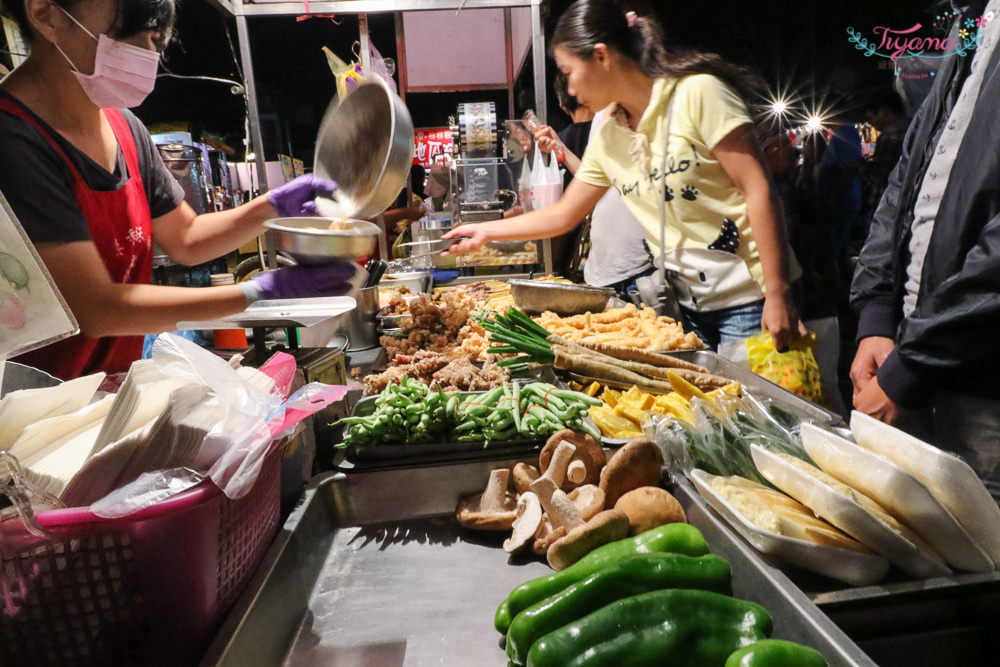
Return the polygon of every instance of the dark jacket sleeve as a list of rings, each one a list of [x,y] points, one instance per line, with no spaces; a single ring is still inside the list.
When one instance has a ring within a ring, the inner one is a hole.
[[[910,166],[914,139],[918,135],[926,114],[925,107],[921,106],[908,128],[899,160],[889,176],[886,188],[870,224],[869,233],[860,255],[851,286],[850,301],[852,306],[859,315],[857,340],[872,336],[894,337],[901,312],[901,306],[897,301],[895,282],[895,247],[900,204],[904,197],[902,183],[907,170]]]
[[[916,407],[925,402],[931,393],[930,388],[943,384],[955,384],[950,380],[968,374],[970,364],[996,356],[996,331],[1000,316],[1000,233],[1000,213],[984,226],[976,244],[967,255],[961,268],[930,293],[923,295],[914,311],[900,325],[895,348],[878,371],[879,384],[893,401],[905,407]]]

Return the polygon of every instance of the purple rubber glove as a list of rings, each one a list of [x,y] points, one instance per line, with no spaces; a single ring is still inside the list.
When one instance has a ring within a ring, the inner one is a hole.
[[[314,266],[293,266],[260,273],[250,280],[239,284],[249,304],[262,299],[270,300],[335,296],[346,295],[355,289],[352,279],[359,273],[359,268],[355,263],[338,261]]]
[[[317,215],[317,207],[314,199],[318,196],[330,196],[338,189],[337,184],[333,181],[316,177],[310,173],[299,177],[290,182],[267,192],[268,201],[275,209],[280,217],[290,217],[313,216]]]

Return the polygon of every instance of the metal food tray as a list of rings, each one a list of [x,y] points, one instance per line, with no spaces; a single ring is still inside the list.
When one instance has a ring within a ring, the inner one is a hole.
[[[802,420],[809,421],[829,427],[843,426],[844,421],[841,416],[792,393],[745,368],[728,360],[709,350],[696,350],[694,351],[677,351],[664,353],[704,367],[712,374],[731,379],[749,389],[757,397],[771,399],[781,408],[790,412]],[[585,385],[595,381],[604,385],[618,389],[629,389],[632,385],[618,381],[595,378],[572,372],[560,371],[565,377]],[[602,441],[605,445],[618,447],[628,440],[602,437]],[[643,389],[650,393],[664,393]]]
[[[527,558],[510,563],[500,547],[504,534],[477,533],[460,528],[452,516],[458,498],[484,489],[491,469],[512,466],[518,458],[396,470],[328,474],[314,479],[248,588],[224,624],[201,664],[229,666],[265,665],[412,666],[421,665],[506,666],[507,660],[492,622],[496,606],[518,584],[551,571],[541,561]],[[685,479],[674,489],[691,522],[702,530],[713,551],[731,563],[735,595],[763,604],[775,618],[774,636],[815,646],[833,667],[871,667],[876,665],[779,570],[768,565],[704,505]]]
[[[509,280],[512,296],[517,306],[527,313],[532,315],[550,311],[560,315],[574,315],[589,312],[604,312],[609,299],[615,296],[616,292],[612,289],[549,281],[519,280]]]
[[[427,462],[430,458],[435,462],[466,460],[470,458],[496,458],[508,456],[524,456],[541,448],[545,440],[531,439],[495,441],[488,446],[483,442],[468,442],[450,441],[408,444],[387,444],[353,445],[347,447],[347,459],[354,464],[389,462],[397,465],[402,464]],[[352,416],[363,417],[373,414],[376,408],[375,401],[379,396],[369,396],[358,401],[352,412]],[[459,392],[459,396],[481,395],[487,392]]]
[[[771,399],[780,407],[792,413],[801,419],[828,426],[843,425],[844,419],[838,414],[811,402],[773,383],[745,368],[709,350],[692,350],[666,353],[689,362],[705,367],[709,373],[734,380],[751,389],[754,395]]]
[[[689,480],[680,475],[672,491],[684,507],[690,522],[701,529],[714,552],[729,558],[735,572],[740,568],[729,555],[735,549],[757,565],[754,571],[785,596],[795,609],[806,609],[811,617],[815,608],[840,631],[850,636],[867,657],[855,664],[888,667],[920,667],[939,664],[961,664],[965,667],[996,665],[995,652],[1000,644],[995,632],[1000,623],[1000,572],[956,574],[928,579],[912,579],[892,568],[884,581],[869,586],[849,586],[835,580],[797,568],[780,558],[759,553],[698,494]],[[731,542],[725,552],[717,551],[717,544]],[[777,610],[757,599],[777,617]]]
[[[874,553],[866,554],[805,541],[764,530],[751,523],[735,508],[713,489],[712,480],[715,476],[695,468],[688,476],[704,500],[725,519],[735,531],[761,553],[773,555],[787,562],[852,585],[870,585],[883,579],[889,570],[888,561]]]

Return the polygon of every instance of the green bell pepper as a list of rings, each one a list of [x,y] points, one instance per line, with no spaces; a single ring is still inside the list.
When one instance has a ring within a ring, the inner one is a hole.
[[[828,667],[827,663],[821,654],[813,648],[788,641],[773,639],[765,639],[740,649],[731,654],[725,663],[725,667]]]
[[[506,634],[512,620],[521,611],[606,567],[634,554],[645,553],[677,553],[695,557],[709,554],[708,546],[699,530],[687,523],[672,523],[649,530],[637,536],[610,543],[597,548],[566,569],[525,582],[513,590],[506,601],[499,606],[493,623],[498,632]]]
[[[508,631],[506,642],[507,655],[515,664],[523,665],[531,646],[544,635],[579,619],[614,601],[651,591],[669,588],[691,588],[727,594],[731,593],[731,569],[725,560],[713,555],[693,557],[670,553],[636,554],[603,569],[522,611],[513,620]]]
[[[625,664],[635,667],[670,665],[674,667],[719,667],[737,648],[766,638],[772,630],[772,619],[761,605],[707,591],[671,588],[619,600],[542,637],[529,650],[527,667],[618,667]]]

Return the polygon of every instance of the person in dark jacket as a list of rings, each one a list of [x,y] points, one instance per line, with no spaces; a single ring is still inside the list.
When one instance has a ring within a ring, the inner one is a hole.
[[[902,424],[917,411],[928,419],[935,444],[961,454],[984,480],[996,499],[1000,496],[1000,354],[994,338],[1000,322],[1000,144],[994,112],[1000,103],[1000,78],[988,75],[998,69],[1000,20],[992,20],[983,28],[977,50],[945,59],[935,85],[917,113],[907,133],[899,163],[890,175],[886,191],[874,216],[852,284],[852,304],[859,313],[858,351],[851,369],[855,408],[886,422]],[[977,17],[1000,8],[1000,0],[980,0],[964,11],[964,17]]]

